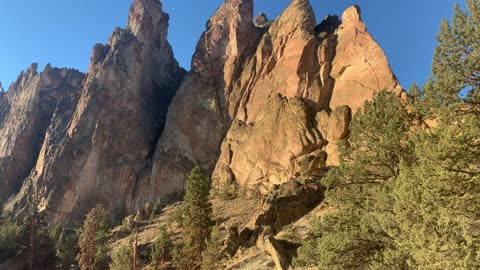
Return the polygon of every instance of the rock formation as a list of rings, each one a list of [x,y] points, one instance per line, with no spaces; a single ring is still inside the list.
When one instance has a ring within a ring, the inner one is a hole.
[[[293,0],[286,10],[273,21],[269,21],[265,13],[253,18],[253,0],[226,0],[210,19],[193,55],[191,71],[187,74],[178,66],[166,37],[169,18],[158,0],[134,0],[130,10],[126,29],[115,29],[107,44],[94,45],[88,73],[80,85],[82,75],[69,71],[48,69],[39,75],[32,71],[26,72],[8,92],[0,95],[0,156],[2,164],[0,175],[0,192],[4,197],[21,188],[16,197],[9,202],[9,208],[21,209],[33,198],[57,220],[80,217],[96,203],[102,203],[116,217],[134,213],[138,207],[149,201],[163,200],[182,192],[186,176],[196,164],[212,175],[213,188],[230,193],[245,190],[249,195],[258,194],[264,195],[295,178],[322,175],[325,167],[337,165],[339,161],[337,143],[347,141],[349,132],[348,127],[353,114],[377,91],[384,89],[405,95],[388,64],[385,54],[367,31],[357,5],[347,9],[340,20],[338,16],[329,16],[317,25],[314,12],[308,0]],[[43,111],[30,119],[28,110]],[[35,104],[43,98],[48,100],[47,105]],[[33,103],[24,110],[20,104]],[[48,95],[41,89],[50,89]]]
[[[79,86],[84,76],[83,74],[75,70],[53,68],[48,64],[42,72],[37,73],[37,64],[33,64],[19,76],[6,93],[0,93],[0,200],[5,200],[12,194],[19,191],[24,179],[28,176],[36,161],[47,129],[54,114],[62,113],[62,104],[67,100],[77,96]]]
[[[257,114],[250,125],[238,120],[233,123],[222,145],[221,154],[212,178],[216,180],[225,181],[237,190],[245,188],[249,185],[250,190],[266,195],[275,185],[279,185],[297,176],[304,175],[313,175],[325,166],[326,155],[321,149],[325,143],[320,132],[314,125],[306,106],[299,98],[286,98],[277,94],[270,97],[264,109]],[[218,188],[222,184],[214,183]]]
[[[120,217],[126,212],[134,211],[136,199],[134,195],[148,169],[149,160],[153,155],[156,143],[162,130],[168,106],[175,93],[183,73],[173,56],[172,50],[166,39],[169,16],[162,11],[162,6],[157,0],[135,0],[130,9],[127,25],[125,29],[116,28],[106,45],[98,44],[94,47],[88,74],[83,82],[78,100],[65,105],[68,114],[56,115],[49,128],[35,168],[25,183],[15,202],[14,207],[25,205],[26,197],[33,193],[41,209],[46,209],[57,220],[81,217],[97,203],[101,203],[116,217]]]
[[[170,107],[164,132],[158,144],[151,176],[152,187],[147,188],[155,194],[162,194],[182,190],[186,176],[195,165],[199,165],[211,172],[214,168],[218,155],[220,145],[236,112],[238,101],[241,97],[235,89],[239,88],[238,79],[241,74],[246,57],[251,55],[258,39],[259,33],[253,24],[253,0],[226,0],[207,23],[207,30],[201,37],[192,60],[192,69],[183,81]]]
[[[241,186],[251,193],[259,192],[266,195],[273,187],[302,174],[313,174],[326,165],[338,165],[339,160],[337,143],[347,138],[351,112],[355,112],[366,100],[371,99],[375,91],[385,89],[396,92],[400,95],[404,92],[391,71],[384,53],[366,30],[365,24],[360,20],[360,9],[355,5],[344,12],[341,23],[336,16],[330,16],[316,26],[314,12],[307,0],[294,0],[290,5],[272,24],[259,43],[255,54],[248,59],[239,84],[246,86],[240,89],[242,97],[235,121],[228,132],[221,148],[220,158],[212,177],[214,185],[226,185],[230,187],[216,187],[220,190]],[[288,109],[278,110],[272,100],[273,95],[280,95],[285,97],[298,98],[296,109]]]
[[[390,68],[386,57],[383,51],[366,30],[366,26],[361,20],[360,8],[356,5],[347,9],[342,16],[342,24],[337,31],[337,42],[336,55],[332,64],[331,77],[335,79],[335,85],[333,89],[330,104],[331,109],[341,105],[347,105],[355,112],[366,100],[370,100],[374,92],[384,89],[395,92],[400,95],[404,92]]]

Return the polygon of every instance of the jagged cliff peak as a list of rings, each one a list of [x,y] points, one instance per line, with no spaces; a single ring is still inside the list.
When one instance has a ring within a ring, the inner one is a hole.
[[[32,64],[26,71],[21,73],[18,78],[11,86],[2,99],[0,113],[0,169],[0,199],[6,199],[13,193],[18,192],[24,180],[34,166],[40,150],[46,131],[55,114],[59,111],[64,100],[77,96],[79,87],[85,75],[75,69],[54,68],[48,63],[42,72],[37,72],[38,64]]]
[[[135,0],[130,7],[126,29],[130,30],[138,39],[144,41],[151,40],[157,42],[156,38],[162,38],[166,37],[166,33],[168,26],[169,15],[163,12],[162,5],[158,0]]]
[[[305,30],[312,33],[314,28],[316,24],[316,20],[314,11],[311,5],[309,0],[293,0],[283,13],[277,18],[276,23],[280,25],[278,26],[286,29],[300,27]]]
[[[21,209],[32,198],[38,202],[40,208],[47,211],[55,222],[62,222],[69,218],[80,218],[97,203],[103,204],[116,218],[133,211],[143,195],[137,187],[149,179],[142,176],[147,175],[150,160],[155,150],[155,146],[163,128],[168,107],[177,89],[184,72],[180,67],[167,40],[168,15],[163,12],[161,3],[155,0],[135,0],[131,6],[126,29],[116,28],[106,44],[95,44],[90,58],[91,62],[87,76],[79,87],[79,94],[66,103],[62,113],[56,113],[47,131],[35,166],[20,192],[11,204],[15,208]]]
[[[102,203],[116,218],[133,211],[137,205],[154,200],[165,200],[182,192],[186,175],[197,164],[211,174],[214,185],[226,185],[235,189],[241,186],[253,193],[266,194],[276,187],[297,177],[322,173],[324,167],[338,164],[337,142],[348,138],[348,125],[352,114],[377,91],[385,89],[402,93],[402,89],[389,66],[385,54],[366,30],[359,7],[355,6],[346,9],[340,22],[339,16],[329,16],[317,24],[312,6],[308,0],[294,0],[275,20],[270,20],[263,14],[253,18],[253,0],[225,0],[209,20],[192,57],[192,70],[185,76],[174,57],[167,39],[169,17],[158,0],[134,0],[129,11],[127,26],[114,30],[107,43],[93,45],[88,74],[82,81],[75,80],[76,92],[68,97],[45,128],[45,134],[36,163],[16,200],[19,207],[33,190],[38,201],[58,220],[81,216],[95,203]],[[16,81],[17,88],[23,88],[37,77],[37,67],[33,66]],[[55,82],[60,71],[47,66],[43,72],[42,83]],[[0,117],[13,106],[2,96]]]
[[[345,10],[342,15],[342,21],[344,25],[348,25],[353,24],[360,22],[362,22],[361,15],[361,8],[357,5],[353,5]]]

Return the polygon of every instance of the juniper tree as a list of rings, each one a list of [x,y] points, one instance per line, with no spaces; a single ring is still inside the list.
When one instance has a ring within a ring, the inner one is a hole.
[[[444,114],[446,113],[463,114],[466,110],[480,116],[480,60],[480,42],[480,0],[466,0],[468,10],[463,10],[456,4],[454,8],[454,14],[451,24],[446,19],[442,21],[440,28],[440,32],[437,36],[438,45],[435,50],[432,67],[432,75],[430,81],[424,86],[425,94],[431,106],[437,113]]]
[[[55,251],[56,263],[57,269],[62,269],[66,270],[71,269],[71,265],[75,265],[76,263],[75,257],[77,250],[77,245],[76,245],[78,241],[77,236],[75,231],[64,228],[56,227],[51,233],[51,237],[53,238],[55,246]]]
[[[109,235],[109,217],[107,211],[100,205],[98,205],[90,211],[86,216],[82,230],[79,237],[79,244],[80,253],[76,256],[81,270],[98,270],[107,268],[108,252],[108,248],[107,244]]]
[[[132,245],[124,245],[119,248],[112,253],[112,260],[109,266],[109,270],[132,270],[133,260],[133,250],[131,246]]]
[[[417,162],[411,166],[405,166],[400,176],[394,183],[393,188],[395,229],[389,232],[394,238],[396,247],[387,251],[391,265],[395,266],[395,262],[401,262],[412,269],[480,269],[480,227],[478,223],[480,219],[480,140],[480,118],[470,117],[457,125],[441,125],[430,132],[424,132],[415,139]],[[477,147],[471,147],[476,141]]]
[[[212,218],[212,206],[209,197],[209,180],[201,171],[200,167],[196,166],[191,172],[186,185],[186,190],[182,207],[183,233],[183,247],[174,254],[174,261],[178,268],[185,269],[196,269],[200,267],[202,263],[202,254],[206,248],[206,240],[210,235],[212,226],[214,225]]]
[[[159,228],[157,237],[154,242],[152,246],[152,261],[155,265],[155,269],[160,269],[164,264],[169,257],[170,259],[172,255],[173,243],[171,237],[166,227],[162,224]]]
[[[468,0],[466,11],[455,5],[452,24],[445,20],[441,24],[437,47],[435,51],[431,80],[424,86],[425,98],[423,108],[429,108],[437,123],[437,127],[419,134],[415,138],[415,154],[417,161],[409,166],[404,166],[400,176],[393,186],[393,194],[395,199],[394,212],[398,228],[391,233],[394,235],[396,248],[388,251],[392,261],[404,260],[410,269],[434,268],[441,269],[480,269],[480,227],[477,223],[480,219],[480,60],[480,0]]]
[[[412,160],[412,146],[409,141],[409,131],[412,125],[412,118],[398,96],[391,92],[381,91],[370,101],[366,102],[362,110],[356,113],[350,126],[349,148],[343,147],[340,166],[332,170],[324,180],[328,188],[327,198],[336,210],[334,213],[325,216],[314,223],[314,234],[311,240],[306,241],[299,251],[298,264],[309,265],[313,263],[322,269],[359,269],[367,267],[376,260],[376,255],[393,242],[382,226],[392,217],[392,202],[386,190],[388,183],[400,174],[400,167],[402,162]]]
[[[219,228],[216,226],[214,226],[211,233],[210,238],[206,242],[206,250],[202,254],[202,263],[201,270],[222,269],[221,264],[223,257],[222,248],[223,250],[223,243]]]

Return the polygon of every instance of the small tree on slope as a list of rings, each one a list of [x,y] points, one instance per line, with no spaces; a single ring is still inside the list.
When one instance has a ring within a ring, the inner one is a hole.
[[[174,260],[177,267],[183,269],[198,269],[202,264],[202,254],[206,248],[206,241],[210,236],[212,227],[214,223],[212,219],[212,206],[209,200],[209,182],[207,177],[202,174],[200,167],[197,166],[192,170],[187,182],[186,191],[182,208],[183,224],[183,247],[174,254]]]
[[[107,211],[100,205],[98,205],[87,214],[79,239],[79,243],[80,253],[76,256],[81,270],[96,270],[107,269],[108,265],[108,252],[109,222],[109,217]]]

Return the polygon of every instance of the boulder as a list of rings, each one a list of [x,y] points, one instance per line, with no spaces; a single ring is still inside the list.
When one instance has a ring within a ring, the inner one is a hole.
[[[324,188],[317,180],[301,179],[293,179],[279,186],[267,196],[263,200],[261,210],[256,213],[253,218],[248,227],[251,229],[267,226],[271,226],[274,234],[278,233],[284,227],[294,222],[309,212],[320,203],[324,200]]]
[[[324,150],[327,156],[325,159],[326,160],[325,165],[330,166],[335,166],[339,165],[340,161],[339,156],[339,143],[347,143],[348,136],[349,132],[349,125],[352,119],[352,115],[350,107],[346,106],[339,106],[334,109],[330,114],[326,111],[321,111],[317,113],[316,117],[317,127],[320,131],[327,141],[327,143],[324,148]]]
[[[260,28],[268,28],[271,24],[271,23],[268,18],[266,14],[262,12],[261,12],[254,18],[253,22],[255,26],[255,27]]]

